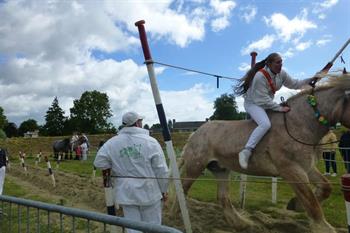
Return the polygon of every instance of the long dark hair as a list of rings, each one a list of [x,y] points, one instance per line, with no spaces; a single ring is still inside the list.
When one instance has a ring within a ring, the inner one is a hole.
[[[256,73],[266,65],[271,64],[277,57],[281,57],[280,56],[278,53],[270,53],[266,58],[261,61],[257,63],[241,78],[239,82],[233,89],[235,96],[240,96],[246,93],[251,84],[254,77]]]

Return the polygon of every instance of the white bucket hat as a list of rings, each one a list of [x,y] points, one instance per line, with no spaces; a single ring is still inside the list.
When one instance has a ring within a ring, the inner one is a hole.
[[[123,125],[128,126],[130,126],[134,124],[137,120],[141,120],[145,118],[144,117],[135,112],[132,111],[130,112],[125,113],[122,117],[122,121]]]

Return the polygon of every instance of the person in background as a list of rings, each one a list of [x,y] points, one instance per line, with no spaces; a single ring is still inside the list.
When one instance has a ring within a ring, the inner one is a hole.
[[[80,145],[81,149],[82,160],[85,160],[83,161],[87,160],[88,150],[88,146],[86,142],[84,142]]]
[[[324,175],[329,176],[330,174],[330,168],[331,166],[333,171],[332,176],[337,176],[337,166],[335,158],[336,154],[337,144],[337,138],[333,131],[333,128],[331,127],[328,132],[321,140],[321,144],[325,144],[326,145],[322,145],[323,157],[323,158],[325,162],[325,171]]]
[[[114,182],[115,198],[116,202],[122,207],[125,218],[157,224],[161,224],[162,210],[162,201],[166,201],[167,197],[168,178],[169,176],[168,168],[162,148],[155,138],[149,136],[149,131],[142,128],[142,116],[135,112],[127,112],[122,117],[122,122],[125,127],[120,130],[118,136],[113,137],[103,144],[98,151],[94,162],[94,166],[103,170],[110,169],[113,177],[117,177]],[[127,233],[135,233],[140,231],[127,229]],[[139,177],[146,177],[141,179]],[[160,179],[153,179],[155,177]]]
[[[341,154],[344,161],[345,167],[347,171],[347,173],[350,173],[350,131],[348,128],[347,131],[343,133],[340,139],[339,144],[339,149]]]
[[[75,150],[76,155],[75,160],[81,160],[82,158],[82,149],[81,145],[78,145]]]
[[[6,149],[0,148],[0,195],[2,195],[5,178],[6,170],[6,162],[7,158],[6,160],[7,153]]]
[[[84,139],[85,144],[86,142],[87,152],[86,153],[88,154],[90,146],[89,140],[87,136],[85,135],[87,134],[82,133],[81,135]]]
[[[274,101],[275,92],[279,90],[282,86],[292,89],[298,89],[314,80],[317,81],[318,77],[302,80],[292,79],[287,72],[282,69],[282,57],[277,53],[271,53],[263,60],[255,64],[255,66],[248,71],[235,88],[234,93],[238,96],[243,95],[244,101],[244,107],[246,111],[251,117],[257,125],[251,134],[246,144],[239,153],[239,163],[242,169],[247,169],[249,159],[255,148],[260,141],[269,130],[271,126],[271,123],[265,110],[272,110],[278,112],[286,112],[290,111],[290,107],[277,104]]]

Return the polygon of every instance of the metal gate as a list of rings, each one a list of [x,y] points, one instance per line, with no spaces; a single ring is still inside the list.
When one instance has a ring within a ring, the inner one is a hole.
[[[27,233],[32,232],[41,233],[78,233],[82,232],[95,233],[120,233],[124,232],[124,228],[128,228],[151,233],[180,233],[182,232],[174,228],[126,219],[121,217],[113,216],[96,212],[87,211],[79,209],[44,203],[42,202],[23,199],[4,195],[0,195],[0,233],[11,233],[15,232],[22,233]]]

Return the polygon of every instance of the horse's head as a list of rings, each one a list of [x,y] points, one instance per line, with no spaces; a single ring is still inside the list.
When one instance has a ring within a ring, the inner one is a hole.
[[[350,128],[350,75],[348,74],[343,74],[343,75],[336,77],[331,77],[329,83],[334,86],[334,95],[337,96],[336,103],[335,103],[331,117],[334,123],[340,122],[340,123],[348,128]]]
[[[292,110],[287,114],[289,119],[294,123],[288,127],[295,131],[298,130],[304,126],[304,130],[300,132],[303,136],[311,131],[314,137],[313,141],[315,143],[319,141],[320,137],[324,136],[328,130],[328,126],[333,126],[338,122],[347,127],[350,127],[350,74],[343,74],[341,75],[329,75],[325,81],[321,83],[314,89],[309,88],[302,91],[288,99],[288,103],[291,107]]]

